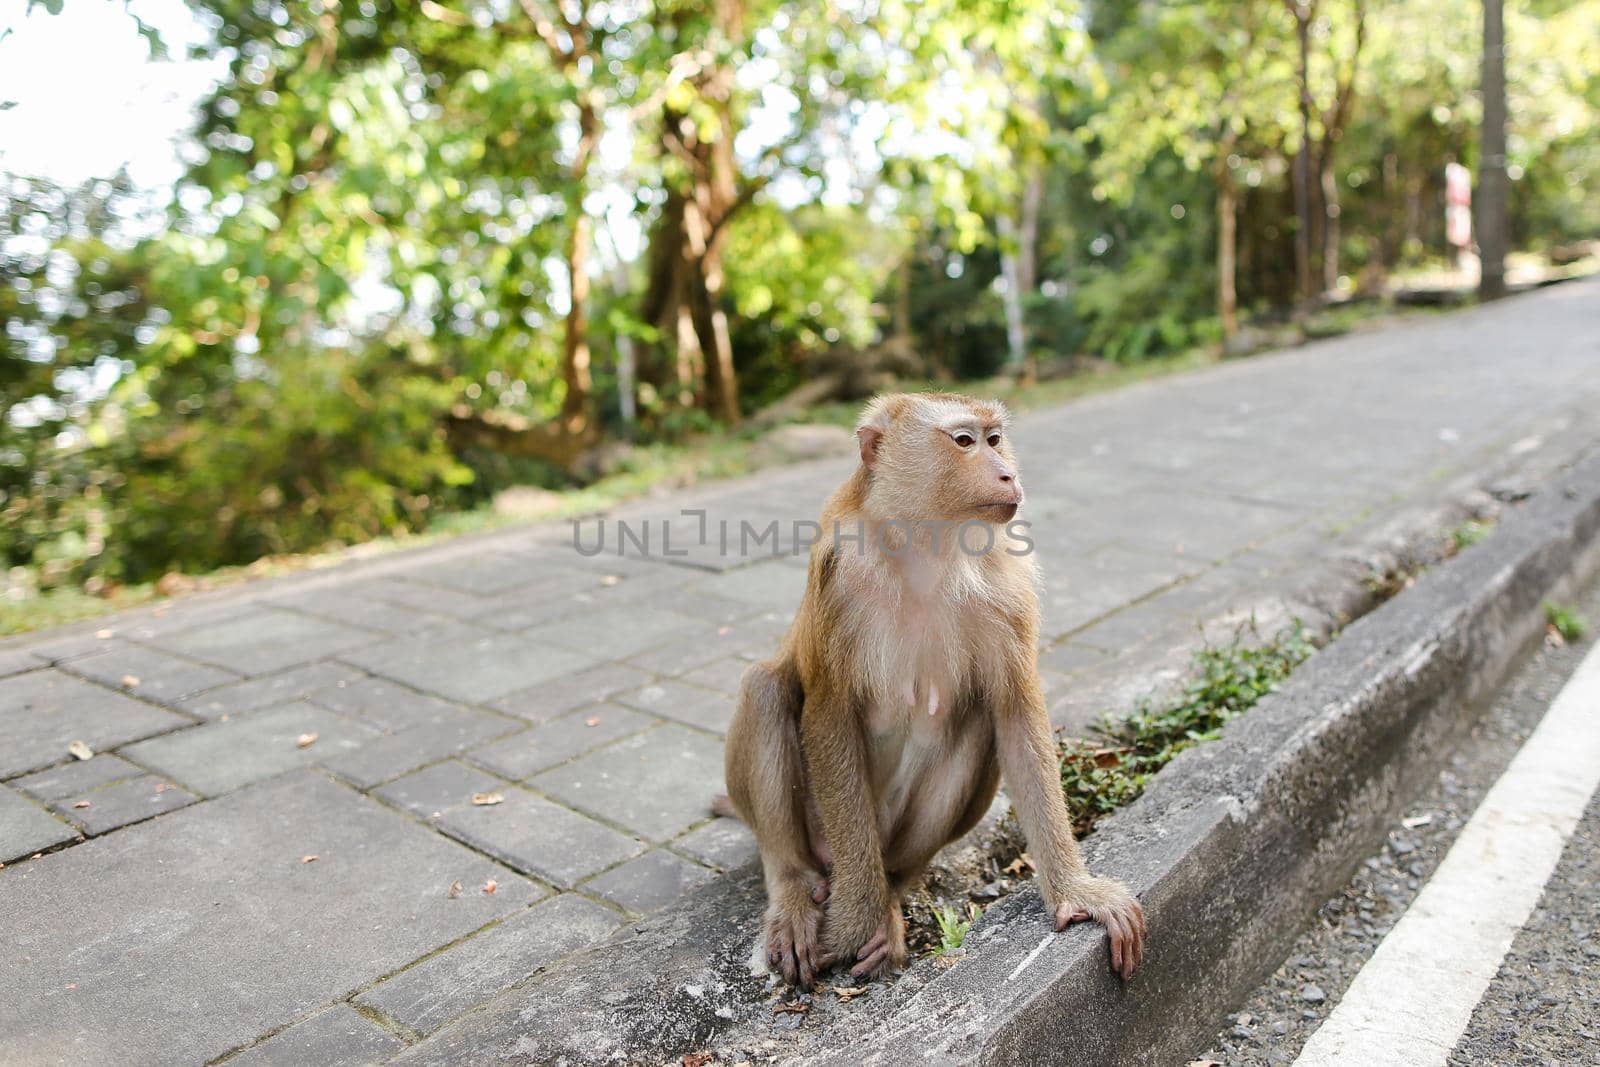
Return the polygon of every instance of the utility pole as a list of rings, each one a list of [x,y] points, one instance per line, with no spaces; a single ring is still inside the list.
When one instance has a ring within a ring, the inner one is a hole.
[[[1509,241],[1507,209],[1506,134],[1507,113],[1505,75],[1505,48],[1502,0],[1483,0],[1483,47],[1481,84],[1482,124],[1480,145],[1477,234],[1481,266],[1479,292],[1480,300],[1498,299],[1506,294],[1504,270]]]

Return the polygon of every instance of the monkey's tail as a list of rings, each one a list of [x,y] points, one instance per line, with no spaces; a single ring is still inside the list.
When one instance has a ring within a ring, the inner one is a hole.
[[[738,818],[738,814],[728,794],[715,794],[710,803],[710,809],[713,815],[719,817],[725,817]]]

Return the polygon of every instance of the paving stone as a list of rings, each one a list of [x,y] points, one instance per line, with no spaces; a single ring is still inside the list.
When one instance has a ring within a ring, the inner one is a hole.
[[[332,586],[288,593],[271,601],[282,608],[385,634],[406,635],[428,627],[455,621],[447,614],[430,611],[423,607],[413,606],[404,611],[397,611],[395,603],[370,595],[363,582],[343,582]]]
[[[722,597],[746,602],[768,610],[791,609],[800,602],[807,580],[805,572],[797,568],[782,566],[771,561],[763,561],[703,580],[696,585],[697,589]]]
[[[0,785],[0,863],[9,863],[57,845],[76,840],[79,836],[73,829],[18,793]]]
[[[714,633],[708,636],[684,637],[627,658],[630,665],[651,673],[669,677],[678,676],[721,659],[736,655],[751,644],[749,639],[730,630],[728,633]]]
[[[522,635],[488,634],[463,641],[442,641],[430,636],[393,641],[345,655],[342,659],[421,690],[468,703],[487,702],[525,688],[594,666],[600,660],[599,652],[584,653],[542,642],[531,642]]]
[[[1,779],[55,764],[68,757],[68,744],[81,739],[96,752],[189,724],[189,719],[56,670],[44,670],[0,679],[0,774]]]
[[[605,938],[619,925],[621,917],[610,909],[572,894],[564,894],[541,903],[385,981],[354,999],[356,1004],[375,1010],[421,1033],[431,1033],[447,1021],[508,988],[553,961]]]
[[[0,648],[0,678],[29,671],[41,669],[48,665],[45,659],[24,648]]]
[[[266,674],[311,661],[326,658],[376,641],[379,634],[283,609],[261,607],[242,617],[159,637],[158,644],[181,654],[248,675]]]
[[[494,806],[461,805],[444,811],[437,824],[447,833],[519,870],[540,878],[560,888],[571,888],[577,881],[642,851],[645,845],[594,820],[513,786],[499,790],[506,800]]]
[[[1039,658],[1040,665],[1066,674],[1070,674],[1082,669],[1104,663],[1109,653],[1100,648],[1090,646],[1075,640],[1054,645],[1041,652]]]
[[[620,742],[532,779],[532,785],[557,799],[660,842],[669,840],[706,816],[711,795],[724,791],[722,744],[716,740],[686,727],[670,724]]]
[[[652,676],[645,671],[622,664],[611,663],[549,681],[543,684],[509,694],[494,701],[491,705],[532,722],[539,722],[557,717],[571,710],[598,703],[626,690],[636,688],[652,680]]]
[[[227,1067],[362,1067],[386,1061],[405,1047],[399,1038],[363,1016],[347,1003],[340,1003],[282,1031],[226,1061]]]
[[[474,750],[470,757],[473,762],[507,778],[522,779],[613,741],[657,724],[658,720],[616,705],[599,705],[540,725]]]
[[[718,625],[729,625],[757,614],[762,610],[760,606],[744,601],[718,595],[698,589],[669,589],[655,593],[642,600],[642,604],[672,611]]]
[[[275,674],[235,682],[177,702],[174,706],[188,713],[211,719],[225,715],[235,715],[258,708],[292,701],[339,683],[365,677],[355,670],[337,663],[314,663]]]
[[[62,637],[48,638],[27,647],[32,654],[48,663],[60,663],[103,651],[114,636],[106,627],[96,631],[85,631]],[[102,638],[101,633],[108,634]]]
[[[77,825],[86,836],[92,837],[185,807],[198,799],[194,795],[156,776],[145,775],[72,796],[52,804],[52,810]],[[79,804],[85,802],[90,806],[80,809]]]
[[[522,722],[489,712],[445,705],[427,721],[367,743],[358,750],[322,762],[327,768],[358,787],[365,789],[441,759],[461,753],[488,740],[522,729]]]
[[[527,873],[533,874],[562,888],[569,888],[579,880],[641,852],[645,846],[591,819],[544,800],[481,771],[450,761],[401,778],[377,790],[375,795],[435,824],[451,835]],[[479,806],[472,803],[473,793],[498,793],[504,798],[500,804]]]
[[[310,702],[367,723],[387,732],[395,733],[432,724],[454,712],[462,710],[459,706],[381,678],[357,675],[351,679],[338,682],[306,695]]]
[[[528,641],[542,644],[547,642],[577,649],[602,649],[606,656],[620,659],[696,632],[713,628],[711,624],[670,611],[631,605],[623,605],[618,607],[578,614],[566,619],[526,631],[522,636]]]
[[[524,554],[512,555],[495,552],[477,552],[407,572],[402,580],[482,596],[493,596],[524,587],[535,586],[529,594],[552,591],[555,584],[572,577],[570,569],[561,567],[557,562],[534,560]]]
[[[360,595],[368,597],[376,604],[392,604],[458,620],[467,620],[483,613],[487,597],[407,581],[402,577],[386,577],[361,583],[359,590]]]
[[[759,852],[754,835],[743,822],[734,818],[722,817],[712,819],[689,833],[677,838],[672,844],[674,848],[706,864],[724,870],[734,869],[756,858]]]
[[[0,909],[0,944],[6,945],[6,995],[0,998],[0,1063],[69,1063],[86,1067],[140,1063],[200,1064],[209,1061],[521,908],[535,895],[534,887],[513,873],[310,771],[301,771],[2,872],[6,905]],[[447,894],[452,882],[480,886],[493,878],[498,892]]]
[[[743,675],[749,666],[749,662],[739,657],[730,657],[684,673],[681,677],[682,681],[735,696],[738,694]]]
[[[734,708],[733,696],[673,681],[663,681],[620,696],[618,702],[647,712],[724,735],[731,721]]]
[[[71,660],[62,666],[64,670],[102,683],[114,689],[119,688],[147,700],[175,706],[184,697],[237,680],[238,676],[229,671],[193,662],[158,650],[116,641],[113,646],[97,653]],[[123,681],[137,678],[137,685],[126,686]]]
[[[706,868],[659,849],[654,849],[585,883],[583,888],[637,914],[648,914],[670,903],[689,890],[709,880],[715,874]]]
[[[147,773],[144,769],[114,755],[98,754],[89,760],[83,761],[74,759],[57,767],[13,780],[8,784],[46,803],[77,797],[110,783],[140,776]]]
[[[376,730],[301,701],[203,725],[124,747],[124,755],[203,795],[216,796],[285,771],[328,760],[376,736]],[[301,748],[296,739],[311,733],[318,734],[316,742]]]
[[[469,803],[473,794],[499,791],[505,786],[504,782],[484,772],[454,760],[450,760],[401,777],[374,791],[374,795],[421,818],[437,819],[447,810]]]

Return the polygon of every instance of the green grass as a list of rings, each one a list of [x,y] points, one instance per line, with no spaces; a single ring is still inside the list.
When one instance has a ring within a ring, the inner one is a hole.
[[[1259,638],[1253,623],[1241,628],[1226,647],[1206,646],[1194,654],[1191,680],[1177,699],[1161,707],[1146,703],[1125,721],[1104,720],[1102,743],[1079,739],[1064,740],[1058,747],[1062,785],[1076,833],[1085,833],[1095,821],[1138,798],[1153,775],[1182,751],[1218,737],[1224,724],[1240,715],[1277,688],[1314,649],[1302,624],[1297,620],[1262,644],[1249,644],[1246,637]]]
[[[937,955],[947,955],[961,948],[974,922],[982,914],[982,908],[969,904],[965,914],[950,905],[942,905],[935,908],[933,914],[939,928],[940,942],[937,951]]]
[[[1591,623],[1575,607],[1548,602],[1543,605],[1549,628],[1565,642],[1570,643],[1582,640],[1591,629]]]
[[[1472,546],[1484,539],[1492,529],[1492,523],[1476,520],[1468,520],[1456,526],[1449,531],[1448,536],[1453,554]]]

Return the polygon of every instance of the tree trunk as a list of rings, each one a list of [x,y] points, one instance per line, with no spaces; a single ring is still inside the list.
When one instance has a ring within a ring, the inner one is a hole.
[[[1506,132],[1507,112],[1504,61],[1504,38],[1502,0],[1484,0],[1484,30],[1482,68],[1482,92],[1483,106],[1479,174],[1477,233],[1481,270],[1479,288],[1480,299],[1490,300],[1505,296],[1504,262],[1508,244],[1506,153]]]
[[[1322,235],[1323,246],[1322,259],[1324,292],[1333,292],[1339,288],[1340,268],[1340,218],[1341,206],[1336,173],[1332,158],[1331,146],[1323,153],[1321,181],[1324,221]]]
[[[1227,150],[1219,149],[1216,163],[1217,211],[1217,310],[1222,330],[1225,350],[1236,340],[1238,333],[1236,280],[1237,272],[1237,197]]]
[[[625,330],[618,330],[615,339],[617,354],[617,381],[619,412],[623,425],[625,438],[631,441],[637,419],[637,355],[634,337]],[[631,288],[627,265],[623,261],[614,239],[608,234],[608,245],[611,262],[611,279],[614,293],[618,299],[626,299]]]
[[[587,334],[587,304],[589,292],[588,265],[591,221],[580,207],[573,218],[568,248],[567,265],[569,276],[569,307],[566,318],[563,354],[563,378],[565,394],[561,410],[561,423],[571,434],[581,434],[587,426],[590,400],[592,391],[591,358]]]
[[[1024,368],[1027,358],[1027,338],[1024,300],[1036,287],[1036,256],[1038,220],[1043,184],[1038,168],[1033,168],[1025,183],[1016,220],[1004,212],[997,217],[997,230],[1002,242],[1000,261],[1002,275],[1007,283],[1003,297],[1008,352],[1006,361],[1008,373],[1017,373]]]
[[[1293,193],[1296,217],[1295,253],[1297,313],[1302,314],[1309,308],[1312,298],[1312,270],[1311,261],[1312,219],[1310,182],[1311,98],[1309,66],[1309,27],[1313,12],[1310,0],[1285,0],[1295,17],[1299,61],[1298,72],[1301,133],[1299,148],[1293,162]]]

